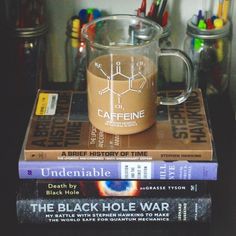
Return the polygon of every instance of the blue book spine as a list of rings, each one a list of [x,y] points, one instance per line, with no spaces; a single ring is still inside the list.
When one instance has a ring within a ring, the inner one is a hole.
[[[96,162],[80,161],[19,161],[19,175],[20,179],[95,179],[135,179],[142,180],[146,179],[159,180],[217,180],[217,172],[218,166],[217,162],[198,162],[176,161],[169,162],[161,161],[150,161],[152,162],[142,161],[137,162],[131,161],[127,162],[109,161],[98,161]]]

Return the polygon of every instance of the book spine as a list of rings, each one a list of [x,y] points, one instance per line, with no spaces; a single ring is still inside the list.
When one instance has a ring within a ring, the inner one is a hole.
[[[124,160],[133,161],[153,161],[157,160],[166,161],[178,161],[182,160],[193,161],[211,161],[213,154],[212,150],[162,150],[143,150],[142,152],[133,150],[124,150],[120,151],[120,150],[105,151],[71,150],[38,150],[30,150],[24,149],[24,159],[28,161],[120,161]]]
[[[208,186],[206,181],[174,181],[166,180],[168,181],[138,180],[94,180],[96,181],[88,180],[59,180],[51,179],[49,180],[21,180],[19,187],[19,194],[25,198],[29,197],[33,198],[33,197],[49,199],[54,197],[61,198],[83,198],[87,197],[91,198],[104,197],[143,197],[147,198],[154,197],[177,197],[175,196],[182,197],[186,196],[191,197],[202,196],[208,192]]]
[[[170,162],[160,161],[126,162],[106,161],[102,162],[70,161],[69,162],[63,161],[19,161],[19,177],[22,179],[95,179],[133,179],[140,180],[144,179],[163,180],[217,180],[217,172],[218,166],[217,162],[198,162],[176,161]]]
[[[149,198],[148,200],[144,198],[95,198],[73,199],[30,199],[24,200],[18,199],[16,203],[18,223],[34,223],[38,224],[47,223],[60,223],[83,222],[93,222],[97,223],[110,222],[172,222],[209,222],[211,217],[211,197],[203,197],[201,198]]]

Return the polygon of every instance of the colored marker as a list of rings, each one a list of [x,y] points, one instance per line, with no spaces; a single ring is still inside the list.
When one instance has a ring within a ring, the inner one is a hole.
[[[155,15],[156,11],[155,13],[156,9],[156,4],[153,2],[151,5],[150,9],[148,13],[148,17],[153,18],[154,18],[156,14]]]
[[[211,11],[210,11],[206,11],[205,14],[205,20],[209,19],[210,17],[211,19],[212,13]]]
[[[101,13],[98,9],[94,9],[93,11],[93,15],[94,19],[96,19],[100,17],[101,17]]]
[[[138,8],[137,11],[137,16],[142,17],[143,17],[142,13],[140,8]]]
[[[206,21],[207,29],[209,30],[214,29],[214,26],[211,19],[209,17]]]
[[[81,23],[81,25],[86,24],[88,20],[88,16],[87,11],[86,9],[82,9],[82,11],[81,9],[78,15],[80,19]]]
[[[222,17],[223,7],[223,0],[219,0],[217,14],[217,15],[220,19]]]
[[[164,12],[167,4],[167,0],[162,0],[159,5],[160,5],[158,9],[157,16],[157,22],[160,23],[161,23]]]
[[[203,19],[203,17],[202,10],[199,10],[198,13],[198,22]]]
[[[204,40],[199,38],[195,38],[194,41],[194,48],[197,52],[204,44]],[[198,24],[198,28],[202,30],[206,29],[206,24],[204,20],[202,19],[201,19]]]
[[[211,18],[211,20],[214,24],[214,20],[217,19],[217,16],[213,15]]]
[[[230,2],[230,0],[224,0],[223,5],[222,20],[223,18],[224,23],[228,21],[228,14]]]
[[[79,44],[80,30],[80,20],[78,19],[74,19],[72,22],[72,27],[71,38],[72,36],[71,42],[71,46],[74,48],[79,48],[80,42]]]
[[[93,14],[93,8],[89,8],[88,7],[87,12],[88,15]]]
[[[214,27],[217,29],[219,29],[223,27],[224,25],[223,19],[217,18],[219,19],[215,19],[214,22]]]
[[[207,17],[206,15],[207,15],[206,11],[207,12],[206,8],[207,9],[206,3],[207,5],[207,0],[202,0],[202,9],[203,17],[206,21]]]
[[[164,27],[168,24],[168,19],[169,15],[168,11],[165,11],[162,18],[161,26]]]
[[[218,39],[217,42],[217,58],[220,63],[222,61],[224,56],[223,49],[223,41],[222,39]],[[214,24],[215,29],[221,29],[224,25],[223,19],[217,18],[219,19],[215,19]]]
[[[201,19],[198,24],[198,28],[201,29],[206,29],[206,24],[204,20],[202,19]]]
[[[145,17],[146,13],[146,8],[147,4],[146,0],[142,0],[142,3],[140,8],[140,12],[141,16]]]
[[[191,23],[196,26],[198,25],[198,17],[195,13],[195,15],[193,15],[191,19]]]

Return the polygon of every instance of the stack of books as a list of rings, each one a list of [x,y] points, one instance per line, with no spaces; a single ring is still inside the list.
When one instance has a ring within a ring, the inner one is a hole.
[[[208,186],[209,181],[216,181],[218,165],[214,152],[214,146],[201,91],[198,89],[193,91],[191,95],[187,101],[177,106],[158,106],[157,122],[153,127],[141,133],[130,135],[115,135],[107,134],[95,128],[89,123],[87,115],[86,93],[71,91],[47,91],[39,90],[28,126],[21,154],[19,160],[19,174],[20,182],[16,201],[18,222],[24,223],[111,222],[208,222],[211,218],[212,201]]]

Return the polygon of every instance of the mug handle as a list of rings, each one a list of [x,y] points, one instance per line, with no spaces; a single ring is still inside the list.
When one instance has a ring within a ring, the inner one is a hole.
[[[186,67],[186,83],[185,81],[186,86],[185,90],[179,95],[175,97],[172,98],[168,97],[162,97],[158,98],[159,102],[159,104],[164,105],[176,105],[181,103],[187,100],[187,99],[191,93],[193,85],[192,86],[193,72],[193,64],[191,60],[187,55],[187,54],[180,50],[176,49],[160,49],[160,53],[159,56],[174,56],[180,58],[184,63]]]

